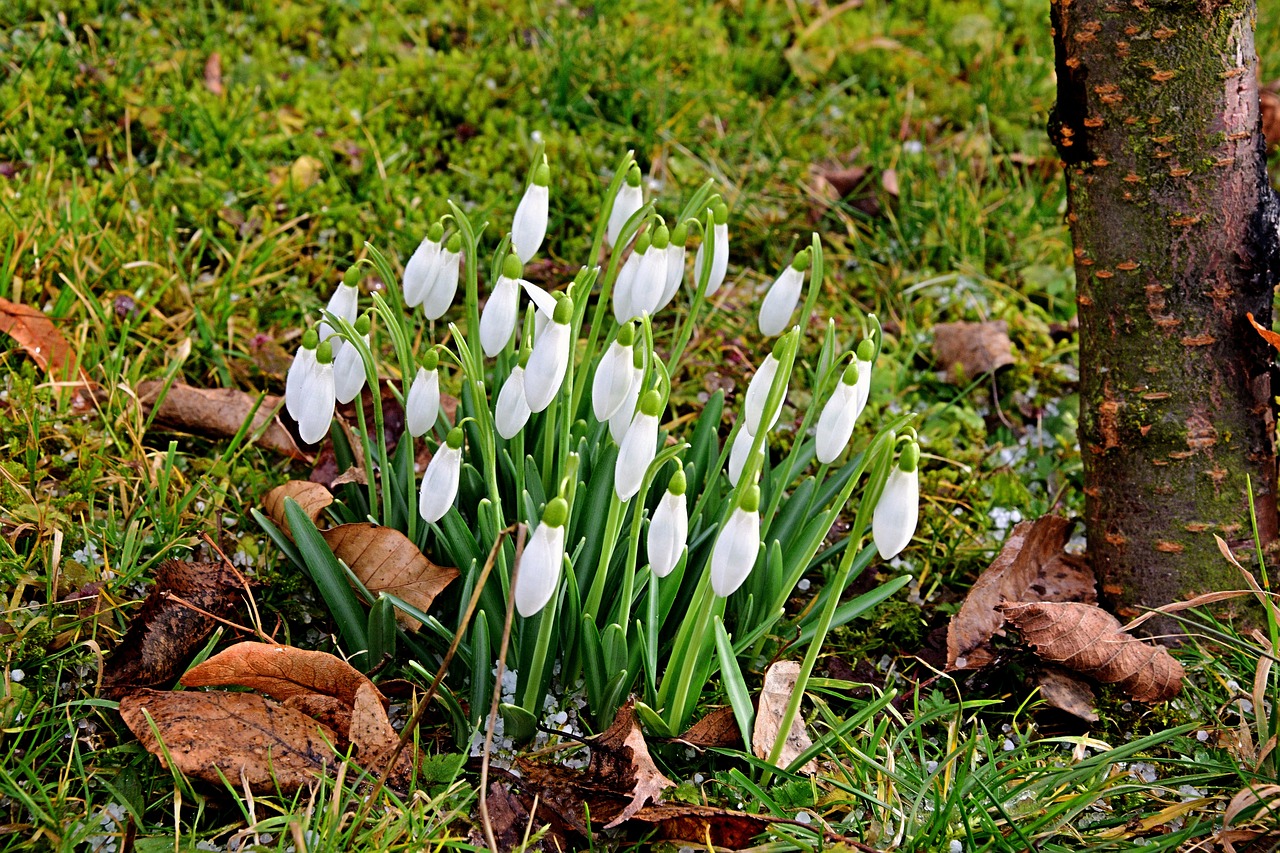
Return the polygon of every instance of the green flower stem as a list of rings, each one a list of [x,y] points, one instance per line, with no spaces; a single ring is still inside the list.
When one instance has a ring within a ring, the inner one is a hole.
[[[674,681],[675,690],[664,710],[665,720],[672,731],[682,731],[694,704],[700,695],[703,686],[695,676],[700,664],[700,655],[708,643],[712,616],[723,615],[725,600],[715,595],[711,589],[709,572],[704,572],[697,589],[693,610],[696,615],[691,621],[686,616],[686,625],[692,623]],[[668,678],[663,678],[663,687],[668,686]],[[659,691],[659,702],[663,701],[663,693]]]
[[[633,511],[631,528],[632,534],[629,539],[627,555],[624,564],[622,591],[616,602],[611,621],[619,625],[627,637],[631,623],[631,610],[633,603],[638,560],[638,552],[642,536],[642,524],[645,514],[645,503],[648,492],[657,474],[670,460],[674,459],[688,447],[685,443],[670,447],[664,447],[647,468],[640,489],[633,498]]]
[[[544,695],[541,687],[552,641],[557,638],[554,632],[558,597],[553,595],[553,600],[546,605],[539,614],[540,620],[532,659],[527,672],[521,674],[525,681],[523,708],[537,717]]]
[[[369,438],[363,406],[359,404],[359,398],[357,397],[355,408],[365,464],[368,496],[371,518],[380,519],[385,523],[390,523],[390,518],[384,518],[379,514],[377,492],[377,477],[371,463],[373,451]],[[390,512],[390,504],[384,504],[384,509]]]
[[[617,496],[616,491],[611,489],[610,501],[599,561],[595,567],[583,567],[594,572],[589,592],[582,610],[583,615],[589,615],[599,620],[599,612],[606,586],[608,570],[620,531],[624,504]]]
[[[377,373],[376,361],[370,348],[365,343],[362,336],[356,333],[354,326],[343,318],[337,317],[326,310],[322,313],[329,324],[341,334],[347,345],[356,346],[366,373],[366,384],[369,389],[374,408],[374,425],[377,435],[377,460],[382,472],[390,472],[386,443],[380,383]],[[362,405],[357,403],[356,408],[364,453],[369,495],[370,513],[372,517],[388,524],[388,520],[378,513],[376,496],[378,479],[371,462],[374,457],[374,448],[367,429]],[[393,505],[391,499],[391,475],[382,476],[383,512],[389,514]]]
[[[812,250],[810,272],[810,280],[800,319],[801,330],[806,329],[821,293],[821,289],[824,275],[824,258],[820,239],[818,233],[813,233],[811,245]]]
[[[669,359],[671,373],[676,373],[681,358],[691,338],[697,317],[706,300],[706,291],[709,285],[710,273],[715,250],[714,240],[709,237],[714,227],[714,214],[707,208],[705,221],[694,219],[688,220],[697,223],[703,238],[704,253],[704,262],[695,287],[695,293],[689,310],[682,323],[676,344],[672,350]]]

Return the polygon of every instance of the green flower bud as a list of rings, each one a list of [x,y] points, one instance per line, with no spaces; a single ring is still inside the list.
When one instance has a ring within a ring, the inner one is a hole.
[[[790,266],[794,269],[802,272],[808,269],[811,263],[811,250],[807,248],[796,254]]]
[[[558,301],[553,316],[553,322],[562,325],[567,325],[571,322],[574,311],[574,303],[571,297],[563,294],[557,294],[562,297]]]
[[[625,347],[633,345],[635,339],[636,331],[634,322],[628,322],[620,328],[617,336],[617,340],[620,345]]]
[[[689,230],[688,225],[684,222],[680,222],[671,230],[670,239],[671,244],[678,246],[682,246],[686,244]]]
[[[517,255],[510,253],[504,261],[502,268],[502,275],[510,279],[520,279],[523,272],[523,267]]]
[[[723,225],[727,224],[728,210],[727,206],[723,202],[719,202],[713,209],[714,224],[719,225]]]
[[[564,498],[558,496],[547,503],[542,516],[541,523],[551,527],[563,527],[567,521],[568,511],[568,505]]]
[[[651,244],[652,247],[661,250],[665,250],[670,242],[670,230],[664,225],[660,225],[655,229]]]
[[[533,179],[533,184],[539,186],[545,187],[549,185],[549,178],[550,174],[549,167],[544,158],[544,162],[535,169]]]
[[[637,346],[633,348],[633,367],[637,369],[641,369],[644,367],[645,359],[645,353],[642,347]]]
[[[462,247],[462,238],[460,232],[455,232],[450,238],[446,244],[446,248],[449,252],[456,253],[460,252]]]
[[[446,443],[448,447],[457,450],[462,448],[464,441],[464,435],[462,426],[456,426],[451,429],[446,438]]]
[[[861,361],[870,361],[873,357],[875,353],[875,343],[869,338],[860,342],[857,349],[857,358]]]
[[[440,220],[431,225],[427,233],[427,239],[434,243],[440,243],[443,237],[444,231],[444,225]]]
[[[908,473],[915,471],[918,465],[920,456],[920,449],[918,443],[912,442],[903,447],[899,459],[898,466],[903,472]]]
[[[344,284],[350,286],[359,286],[364,276],[363,268],[360,264],[350,266],[345,272],[343,279]]]
[[[635,248],[635,252],[640,255],[643,255],[648,249],[652,243],[652,236],[647,232],[645,232],[636,239]]]
[[[433,347],[428,349],[423,359],[423,367],[428,371],[436,370],[439,362],[439,354],[437,349]]]
[[[365,313],[358,317],[354,325],[357,334],[364,336],[370,334],[371,324],[371,317],[369,313]]]
[[[668,485],[668,491],[672,494],[679,496],[685,494],[687,487],[687,479],[685,474],[683,468],[679,468],[673,475]]]
[[[856,362],[852,362],[847,366],[842,375],[841,382],[846,385],[855,385],[858,380],[860,372]]]
[[[757,512],[759,508],[761,498],[759,486],[754,484],[743,492],[739,503],[739,507],[746,512]]]
[[[625,180],[628,185],[632,187],[639,187],[643,178],[638,165],[633,162],[626,176]]]
[[[332,363],[333,359],[332,344],[327,340],[319,343],[316,349],[316,354],[317,362],[321,364],[327,364]]]
[[[660,415],[662,410],[662,400],[660,392],[656,389],[651,389],[642,396],[638,408],[642,414],[652,417],[656,417]]]
[[[311,328],[306,331],[302,337],[301,342],[301,346],[306,349],[315,350],[319,342],[317,329]]]

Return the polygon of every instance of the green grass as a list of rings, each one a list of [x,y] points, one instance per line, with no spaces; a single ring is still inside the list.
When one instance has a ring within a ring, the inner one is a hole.
[[[280,391],[281,360],[367,239],[402,263],[450,197],[478,220],[507,209],[521,187],[537,130],[553,166],[549,258],[581,259],[588,245],[568,223],[592,218],[612,162],[633,147],[666,214],[707,177],[715,177],[731,208],[732,264],[721,316],[754,311],[756,295],[811,229],[823,233],[829,276],[820,309],[849,334],[859,311],[876,311],[889,331],[867,421],[914,407],[926,456],[921,531],[903,558],[920,583],[836,637],[830,654],[849,663],[914,652],[945,620],[1003,536],[1000,519],[1080,507],[1080,463],[1076,440],[1074,286],[1062,186],[1043,126],[1055,93],[1045,0],[877,0],[818,19],[819,6],[776,1],[614,4],[486,3],[182,4],[73,1],[55,15],[42,4],[19,0],[0,12],[0,297],[40,307],[55,318],[105,397],[83,413],[4,338],[0,355],[0,662],[0,848],[95,849],[88,836],[122,834],[106,807],[134,821],[138,850],[187,848],[252,832],[263,849],[282,849],[302,834],[309,850],[462,845],[472,807],[469,779],[381,807],[360,826],[341,819],[360,801],[352,775],[296,802],[179,785],[129,735],[110,702],[95,698],[100,654],[119,641],[158,560],[191,555],[205,532],[260,579],[259,606],[281,616],[279,637],[310,647],[332,648],[321,603],[247,519],[267,487],[307,471],[261,451],[149,430],[129,391],[140,381],[175,375],[194,385]],[[868,703],[834,681],[815,683],[809,725],[825,741],[823,774],[752,789],[752,766],[741,757],[663,755],[682,797],[787,814],[801,809],[878,848],[940,850],[956,839],[968,850],[1124,848],[1137,837],[1168,851],[1217,831],[1223,803],[1244,784],[1276,779],[1274,767],[1252,765],[1234,732],[1257,721],[1241,710],[1230,681],[1249,692],[1260,651],[1228,630],[1181,654],[1191,670],[1190,690],[1171,705],[1147,709],[1105,692],[1091,740],[1026,698],[1021,681],[970,688],[940,679],[919,693],[899,675],[900,703],[841,732]],[[954,387],[934,373],[930,329],[937,321],[1006,319],[1019,362],[995,380]],[[694,339],[678,399],[688,412],[715,370],[730,379],[761,342],[714,318]],[[817,207],[813,168],[834,162],[871,168],[875,215],[851,204]],[[1259,25],[1264,80],[1280,76],[1280,15],[1264,7]],[[1186,798],[1189,785],[1208,801],[1162,822],[1136,823]],[[97,613],[60,600],[102,582]],[[812,832],[777,830],[779,848],[816,846]],[[205,86],[206,61],[220,56],[223,96]],[[895,197],[878,180],[887,169],[897,178]]]

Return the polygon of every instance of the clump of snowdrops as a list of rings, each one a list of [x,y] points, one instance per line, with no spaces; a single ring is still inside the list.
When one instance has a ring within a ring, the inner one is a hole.
[[[769,757],[776,761],[826,633],[897,591],[905,576],[842,605],[841,592],[877,553],[889,559],[906,547],[917,524],[919,451],[906,414],[882,426],[858,453],[849,445],[867,400],[881,333],[874,317],[864,318],[862,339],[842,345],[829,322],[816,361],[806,366],[796,358],[824,276],[822,245],[817,235],[783,269],[761,302],[757,326],[773,344],[754,372],[724,437],[724,392],[716,392],[694,418],[674,418],[670,387],[695,328],[725,278],[730,251],[727,207],[708,181],[667,222],[644,197],[640,169],[628,153],[603,197],[587,264],[564,286],[542,289],[521,277],[545,241],[552,174],[540,147],[512,223],[485,258],[481,245],[489,223],[476,224],[452,201],[398,274],[378,249],[347,271],[317,325],[305,333],[287,382],[286,405],[308,443],[332,436],[340,466],[364,466],[364,482],[341,485],[331,512],[338,521],[368,520],[400,530],[433,561],[458,567],[461,580],[426,613],[385,592],[360,606],[334,608],[342,640],[348,654],[370,666],[395,643],[393,613],[400,610],[426,627],[399,639],[423,673],[458,630],[466,632],[443,696],[472,727],[484,714],[507,607],[516,611],[506,663],[518,673],[516,699],[502,707],[508,733],[530,734],[549,690],[585,689],[592,718],[603,724],[633,692],[645,724],[667,735],[682,731],[717,671],[749,745],[753,713],[743,674],[777,634],[807,643],[799,684]],[[768,445],[790,387],[804,380],[817,404],[804,410],[789,451],[775,459]],[[378,388],[385,383],[405,408],[406,434],[389,450]],[[823,587],[802,612],[788,616],[785,605],[806,573],[824,572]],[[373,425],[358,404],[354,427],[334,419],[335,403],[352,401],[372,388]],[[496,558],[471,625],[461,624],[484,562],[496,543]],[[361,314],[360,279],[371,269],[387,285]],[[415,442],[426,442],[433,455],[420,479],[415,472]],[[508,531],[513,523],[527,525],[528,539],[520,556]],[[441,389],[453,390],[459,401],[452,420],[441,405]],[[854,517],[846,536],[827,540],[839,515]],[[470,680],[470,712],[455,693]],[[310,523],[295,506],[290,523]],[[608,244],[607,265],[594,264]],[[316,577],[315,559],[301,558]]]

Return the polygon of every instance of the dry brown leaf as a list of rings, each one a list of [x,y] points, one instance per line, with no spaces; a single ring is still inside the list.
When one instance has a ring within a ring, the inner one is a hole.
[[[371,683],[366,683],[357,690],[352,710],[349,734],[350,741],[356,748],[356,759],[364,768],[372,773],[381,772],[399,744],[399,736],[391,725],[381,695]],[[388,778],[388,783],[398,790],[407,790],[413,779],[415,747],[409,743],[397,758],[395,766]]]
[[[634,710],[634,700],[629,700],[618,712],[613,722],[606,731],[594,739],[588,774],[600,780],[616,779],[623,784],[618,791],[626,792],[631,800],[615,818],[605,825],[606,829],[617,826],[629,819],[649,801],[657,801],[663,790],[675,785],[658,770],[649,752]]]
[[[253,413],[251,433],[263,430],[257,441],[260,446],[294,459],[303,460],[308,458],[300,449],[274,413],[282,401],[277,397],[265,394],[254,412],[258,397],[235,389],[201,389],[175,382],[165,395],[155,414],[155,423],[165,427],[213,438],[230,438],[237,434],[247,418]],[[150,412],[164,387],[164,381],[141,382],[136,391],[145,411]]]
[[[1035,602],[1006,604],[1000,608],[1008,620],[1042,659],[1054,662],[1104,683],[1114,683],[1136,700],[1149,703],[1165,701],[1181,691],[1184,668],[1162,647],[1149,644],[1121,632],[1119,622],[1110,614],[1091,604]]]
[[[1256,321],[1251,312],[1246,314],[1248,321],[1263,339],[1273,347],[1280,350],[1280,335],[1270,329],[1263,326]]]
[[[352,705],[334,696],[317,693],[305,693],[290,696],[281,703],[286,707],[300,712],[316,720],[333,731],[339,737],[335,744],[341,750],[348,744],[352,718]]]
[[[191,669],[182,676],[181,683],[186,687],[243,686],[257,690],[279,700],[307,694],[322,694],[332,696],[349,705],[353,705],[359,690],[366,686],[372,688],[384,706],[387,701],[365,675],[332,654],[261,642],[242,642],[232,646]]]
[[[209,92],[220,97],[225,93],[223,82],[221,55],[217,52],[212,52],[207,59],[204,68],[204,85]]]
[[[333,747],[335,734],[310,717],[252,693],[140,691],[122,697],[119,710],[125,722],[146,749],[167,765],[166,751],[182,773],[220,787],[224,778],[237,787],[242,777],[256,793],[292,793],[322,777],[335,762]],[[148,714],[154,722],[155,732],[147,718]]]
[[[1086,682],[1076,676],[1057,667],[1050,667],[1038,674],[1037,681],[1042,697],[1048,705],[1059,709],[1088,722],[1096,722],[1099,718],[1093,709],[1095,698],[1092,690]]]
[[[947,670],[978,669],[990,663],[993,657],[989,644],[991,637],[1001,632],[1005,617],[997,611],[998,605],[1010,601],[1074,601],[1086,603],[1096,603],[1095,579],[1081,558],[1065,554],[1062,549],[1070,537],[1072,523],[1060,516],[1044,516],[1033,521],[1021,521],[1008,536],[999,554],[971,588],[960,609],[950,620],[947,635]]]
[[[0,332],[13,338],[29,357],[56,381],[80,381],[86,385],[90,384],[89,379],[78,366],[77,357],[62,334],[47,315],[35,308],[0,298]]]
[[[1280,815],[1280,785],[1266,784],[1242,789],[1234,795],[1227,807],[1223,817],[1223,825],[1226,829],[1239,822],[1247,824]],[[1245,820],[1239,821],[1243,814]]]
[[[777,661],[766,670],[760,696],[752,737],[753,750],[758,758],[767,759],[776,740],[786,708],[796,688],[801,665],[795,661]],[[778,766],[786,768],[803,752],[813,745],[807,733],[801,715],[797,715],[793,720],[784,745],[778,759]],[[818,770],[815,760],[810,760],[798,770],[811,776]]]
[[[333,495],[324,485],[302,480],[291,480],[270,490],[263,498],[263,506],[269,519],[288,536],[292,538],[285,511],[285,498],[292,498],[313,522],[318,522],[324,509],[333,503]]]
[[[767,816],[734,811],[708,806],[679,803],[649,805],[635,814],[634,820],[654,825],[660,838],[671,841],[682,841],[704,846],[710,844],[714,850],[738,850],[752,847],[754,838],[767,830],[770,825],[778,821]]]
[[[105,668],[103,683],[104,696],[114,697],[137,688],[171,684],[181,673],[187,662],[217,625],[215,617],[226,618],[232,614],[245,591],[241,577],[225,563],[197,563],[169,560],[157,566],[154,586]]]
[[[369,592],[375,595],[385,592],[395,595],[424,612],[429,609],[436,596],[458,576],[458,569],[438,565],[429,560],[407,536],[395,529],[367,523],[342,524],[321,533],[335,555],[349,566]],[[397,619],[406,630],[417,630],[421,623],[397,610]]]
[[[487,808],[490,825],[498,851],[511,851],[525,849],[523,845],[526,830],[530,828],[531,816],[529,809],[521,799],[513,793],[507,785],[498,781],[490,782]],[[488,850],[488,842],[478,820],[469,831],[469,840],[475,849]],[[550,846],[541,849],[568,849],[567,846]]]
[[[699,748],[740,746],[742,742],[741,733],[731,707],[726,706],[712,711],[689,727],[677,740]]]
[[[1012,345],[1007,333],[1007,324],[1003,320],[978,323],[968,322],[943,323],[935,326],[934,356],[938,365],[945,373],[948,381],[963,382],[974,377],[1014,364]]]

